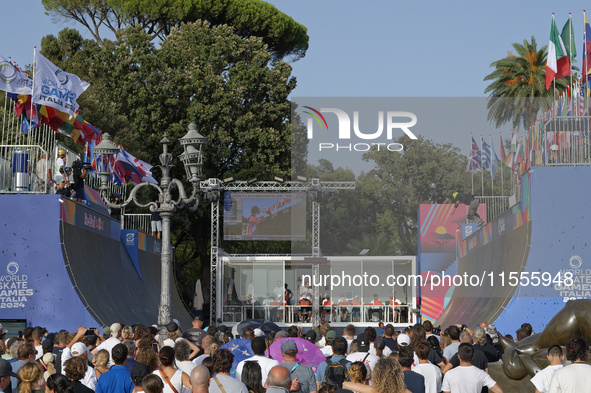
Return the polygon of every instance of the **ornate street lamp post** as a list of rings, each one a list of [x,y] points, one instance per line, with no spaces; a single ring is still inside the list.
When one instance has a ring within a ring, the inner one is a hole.
[[[149,207],[151,212],[159,212],[162,222],[161,275],[161,296],[158,314],[158,323],[163,330],[171,320],[171,289],[170,285],[171,277],[170,218],[176,209],[191,205],[190,210],[196,210],[199,203],[199,183],[202,173],[203,147],[208,139],[197,133],[195,123],[190,123],[188,133],[179,140],[185,151],[179,157],[183,163],[192,187],[192,194],[188,197],[181,181],[170,177],[170,172],[172,156],[168,151],[169,140],[166,133],[160,143],[163,145],[163,152],[159,158],[161,163],[162,177],[159,185],[145,182],[135,185],[126,200],[120,204],[114,204],[109,201],[108,194],[108,180],[112,174],[108,164],[119,151],[118,147],[110,141],[110,135],[105,132],[101,143],[95,147],[94,152],[102,155],[97,169],[101,179],[101,196],[106,205],[112,208],[120,209],[128,205],[132,202],[141,207]],[[143,203],[137,200],[137,192],[144,187],[152,187],[158,190],[160,207],[154,202]],[[179,197],[175,200],[172,193],[176,188]]]

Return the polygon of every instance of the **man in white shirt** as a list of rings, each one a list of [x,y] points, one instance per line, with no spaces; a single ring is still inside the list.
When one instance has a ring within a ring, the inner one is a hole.
[[[430,350],[430,346],[425,342],[420,342],[415,345],[414,350],[419,360],[419,364],[413,367],[411,371],[421,374],[425,379],[425,393],[437,393],[441,392],[442,382],[442,376],[441,369],[437,366],[429,362],[428,358]]]
[[[563,362],[564,357],[562,349],[559,345],[553,345],[548,349],[547,358],[550,364],[545,368],[537,372],[535,376],[531,378],[531,382],[536,388],[535,393],[548,393],[550,388],[550,384],[553,374],[559,369],[563,367],[562,360]]]
[[[472,365],[471,361],[474,355],[474,349],[471,344],[465,343],[461,343],[458,349],[460,361],[460,366],[454,368],[446,373],[442,385],[442,389],[443,393],[480,393],[482,389],[485,385],[494,393],[503,393],[502,388],[485,372]]]
[[[245,362],[250,361],[255,361],[260,365],[262,374],[262,385],[264,386],[267,380],[268,375],[270,370],[275,366],[279,365],[279,362],[273,359],[271,359],[265,356],[266,345],[264,337],[254,337],[251,342],[251,348],[254,352],[254,356],[244,360],[239,363],[236,370],[236,379],[240,381],[242,380],[241,378],[242,372]]]
[[[582,337],[576,337],[569,340],[566,346],[566,357],[572,364],[555,371],[552,377],[549,391],[555,393],[588,392],[591,385],[591,365],[587,364],[587,360],[589,352],[589,346],[586,340]]]
[[[108,351],[110,355],[113,347],[121,342],[121,332],[122,326],[118,323],[113,323],[110,327],[110,338],[106,340],[98,346],[91,352],[94,357],[102,348]],[[111,355],[108,366],[111,367],[114,365],[113,360]]]
[[[372,354],[368,352],[370,347],[369,338],[366,333],[362,333],[357,336],[357,348],[358,352],[352,353],[347,356],[346,360],[352,363],[358,361],[363,362],[366,366],[368,372],[367,375],[367,381],[371,380],[371,376],[374,369],[379,359],[376,355],[372,355]]]

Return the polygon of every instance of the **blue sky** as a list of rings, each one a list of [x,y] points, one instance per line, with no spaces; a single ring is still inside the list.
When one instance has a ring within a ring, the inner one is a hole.
[[[578,52],[582,49],[583,9],[591,4],[580,1],[561,3],[554,1],[511,1],[477,2],[464,0],[443,2],[435,1],[406,2],[387,0],[351,1],[338,0],[272,0],[273,5],[307,27],[310,46],[306,56],[293,64],[293,74],[297,79],[297,86],[292,97],[476,97],[482,99],[487,83],[482,80],[491,71],[490,63],[507,55],[512,43],[535,36],[539,46],[548,44],[552,12],[556,13],[557,26],[560,30],[572,12]],[[90,39],[90,35],[82,26],[72,22],[56,24],[46,15],[40,0],[27,0],[25,4],[11,1],[3,4],[5,33],[0,40],[0,54],[22,65],[33,63],[33,45],[40,46],[41,38],[47,34],[56,34],[64,27],[75,27]],[[483,127],[479,124],[455,128],[453,132],[443,133],[434,131],[423,135],[438,142],[449,142],[467,151],[470,132],[486,135],[497,131],[492,127]],[[509,127],[502,130],[504,137],[510,137]]]

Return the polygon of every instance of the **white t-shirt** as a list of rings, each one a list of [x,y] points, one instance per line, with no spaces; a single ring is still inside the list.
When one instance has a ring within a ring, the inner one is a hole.
[[[206,358],[212,356],[208,354],[203,354],[192,360],[192,362],[196,365],[201,365],[203,360]]]
[[[365,358],[364,364],[369,367],[367,377],[368,381],[371,379],[371,375],[379,359],[378,357],[372,354],[364,352],[356,352],[348,355],[345,359],[352,363],[357,361],[361,361]]]
[[[96,353],[101,350],[104,349],[108,351],[110,356],[108,366],[110,369],[114,364],[111,354],[113,347],[121,342],[120,340],[116,338],[110,337],[110,338],[106,340],[98,346],[94,349],[96,349]]]
[[[383,355],[387,357],[392,353],[392,351],[387,345],[382,351]],[[370,342],[370,346],[369,353],[370,353],[377,356],[376,354],[376,350],[373,342]]]
[[[442,342],[441,336],[433,334],[429,334],[425,336],[427,337],[425,338],[430,338],[428,337],[433,336],[437,338],[439,342],[440,346]]]
[[[548,393],[550,388],[550,384],[553,374],[559,369],[563,367],[563,365],[555,365],[553,366],[548,366],[537,373],[531,379],[532,383],[540,393]]]
[[[445,392],[462,393],[477,393],[481,391],[483,386],[487,386],[490,390],[496,383],[486,372],[474,366],[458,366],[448,371],[444,377],[441,390]]]
[[[425,380],[425,393],[437,393],[441,392],[442,382],[442,374],[440,368],[430,363],[422,363],[413,367],[412,371],[416,372],[424,376]]]
[[[170,383],[166,382],[162,375],[165,372],[161,370],[157,370],[152,373],[158,376],[162,379],[164,386],[163,393],[174,393],[173,389],[170,386],[171,383],[175,388],[178,393],[191,393],[191,389],[188,388],[182,384],[182,376],[183,372],[177,369],[175,373],[170,379],[169,377]]]
[[[555,371],[552,377],[549,391],[553,393],[578,393],[589,392],[591,388],[591,365],[583,363],[575,363]]]
[[[321,351],[325,357],[328,357],[333,355],[334,354],[332,346],[328,345],[327,345],[322,348],[320,348]]]
[[[175,359],[175,368],[185,373],[190,376],[191,375],[191,371],[197,366],[196,364],[189,360],[183,361],[179,361]]]
[[[63,159],[60,157],[58,157],[55,163],[55,171],[54,175],[56,175],[60,174],[59,170],[60,168],[64,169],[64,173],[65,172],[65,168],[64,167],[65,163]]]
[[[35,346],[35,348],[37,352],[35,360],[39,360],[43,355],[43,349],[42,345],[38,345],[40,346]]]
[[[262,385],[264,386],[266,382],[269,371],[275,366],[279,365],[279,362],[273,359],[268,358],[264,356],[256,355],[252,357],[244,360],[239,363],[236,370],[236,379],[241,382],[241,376],[242,372],[245,362],[250,361],[256,361],[260,365],[262,374]]]

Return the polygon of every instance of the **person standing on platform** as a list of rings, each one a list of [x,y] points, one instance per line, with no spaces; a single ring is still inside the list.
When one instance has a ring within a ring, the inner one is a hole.
[[[160,215],[158,211],[153,211],[151,214],[151,227],[152,231],[151,233],[152,237],[156,237],[161,240],[162,224],[162,223]],[[155,201],[157,208],[160,208],[160,204],[157,198]]]

